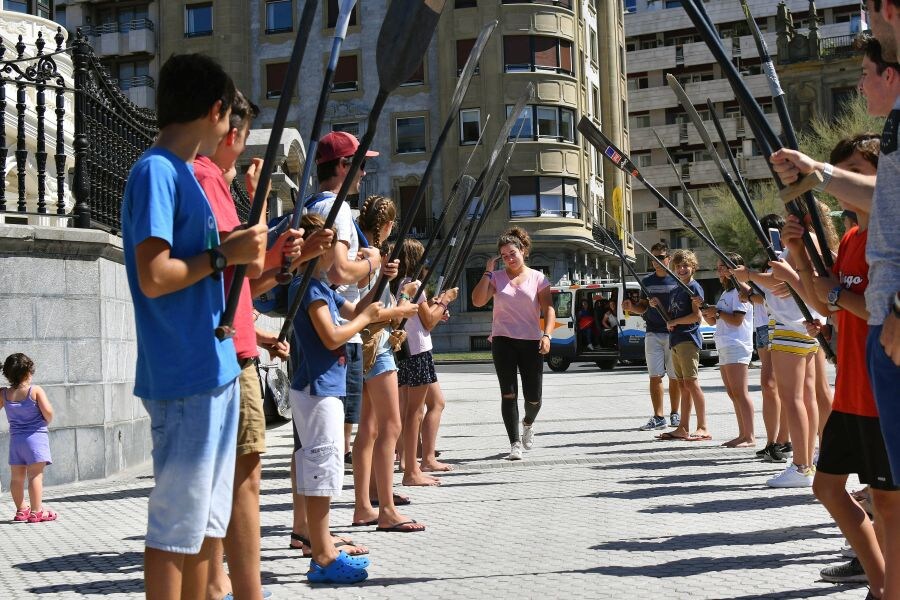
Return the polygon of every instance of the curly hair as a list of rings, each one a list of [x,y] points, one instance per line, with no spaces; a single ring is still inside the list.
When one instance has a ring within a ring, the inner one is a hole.
[[[694,252],[690,250],[679,249],[675,251],[670,264],[674,267],[681,263],[685,263],[692,268],[695,273],[698,270],[699,266],[698,260]]]
[[[362,230],[372,234],[372,245],[377,248],[381,247],[383,240],[380,239],[380,231],[384,225],[394,221],[397,215],[396,206],[390,198],[379,195],[370,195],[365,201],[361,208],[357,222]]]
[[[5,360],[3,366],[3,374],[13,387],[17,386],[29,376],[35,374],[35,365],[32,359],[22,353],[15,353],[8,356]]]
[[[512,227],[499,236],[497,244],[498,253],[505,246],[510,244],[518,248],[527,257],[530,251],[532,244],[529,234],[523,229],[519,227]]]

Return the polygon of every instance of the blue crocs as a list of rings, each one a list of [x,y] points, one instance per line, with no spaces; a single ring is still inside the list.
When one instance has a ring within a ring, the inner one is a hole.
[[[314,561],[310,561],[310,570],[306,575],[310,583],[325,583],[348,584],[357,583],[365,580],[368,576],[366,568],[370,563],[368,557],[352,557],[340,550],[338,557],[326,567],[321,567]]]

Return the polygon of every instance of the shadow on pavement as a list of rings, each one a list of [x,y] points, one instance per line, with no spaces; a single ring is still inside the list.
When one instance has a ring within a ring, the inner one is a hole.
[[[618,577],[630,577],[634,576],[664,578],[679,578],[723,571],[756,569],[765,570],[781,568],[788,565],[823,564],[822,555],[834,555],[833,551],[827,550],[818,552],[798,553],[769,553],[757,555],[710,557],[695,557],[670,561],[651,565],[626,566],[618,565],[601,566],[585,569],[578,569],[564,572],[607,575]]]
[[[582,497],[620,499],[624,500],[651,499],[664,497],[722,492],[752,491],[761,489],[759,485],[747,485],[736,483],[728,485],[715,485],[711,484],[699,485],[679,485],[657,486],[625,490],[611,491],[602,491],[582,496]]]
[[[105,491],[96,493],[80,494],[56,497],[51,494],[46,495],[45,500],[52,503],[69,502],[79,502],[77,503],[96,501],[111,501],[135,498],[140,498],[149,497],[152,487],[135,488],[111,491]]]
[[[125,552],[121,553],[109,552],[83,552],[81,553],[51,557],[35,562],[26,562],[13,565],[14,567],[23,571],[42,573],[53,573],[71,571],[82,573],[128,573],[143,572],[143,552]],[[114,584],[118,582],[112,581],[108,584]]]
[[[818,504],[816,500],[811,494],[807,495],[788,495],[759,498],[740,498],[716,500],[687,504],[650,507],[637,511],[649,514],[666,514],[673,513],[680,514],[729,513],[733,514],[739,511],[749,511],[781,508],[789,506],[810,505]]]
[[[839,531],[831,533],[821,530],[826,528],[835,529],[834,523],[822,523],[817,525],[807,525],[747,532],[718,532],[678,535],[669,537],[663,536],[605,542],[591,547],[592,550],[605,551],[635,551],[639,552],[650,551],[654,552],[690,550],[721,546],[725,547],[775,544],[806,539],[819,539],[842,538]]]
[[[28,591],[34,594],[60,594],[68,592],[73,592],[82,595],[104,595],[130,593],[143,593],[144,589],[144,583],[143,578],[112,581],[103,581],[87,582],[75,584],[61,584],[30,588]]]
[[[710,472],[687,474],[682,474],[659,476],[642,476],[638,478],[621,480],[618,484],[627,485],[645,485],[650,484],[662,486],[685,483],[693,481],[701,481],[744,478],[755,478],[760,483],[757,487],[761,488],[764,482],[764,478],[768,477],[770,473],[762,471],[757,472],[749,471],[745,472],[733,472],[725,474],[718,472]]]

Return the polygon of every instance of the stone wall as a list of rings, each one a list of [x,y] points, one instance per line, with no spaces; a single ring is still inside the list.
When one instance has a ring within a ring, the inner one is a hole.
[[[149,421],[140,401],[132,395],[136,354],[134,320],[123,260],[121,240],[102,231],[0,224],[0,361],[13,352],[25,352],[36,362],[35,382],[45,388],[56,413],[49,434],[54,463],[45,471],[45,484],[50,485],[80,480],[102,478],[150,460]],[[0,477],[6,489],[9,480],[8,451],[8,425],[6,417],[0,417]]]

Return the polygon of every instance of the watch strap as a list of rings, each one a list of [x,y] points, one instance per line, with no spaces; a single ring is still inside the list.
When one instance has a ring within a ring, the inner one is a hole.
[[[821,173],[822,175],[822,181],[816,185],[814,189],[819,192],[824,192],[826,188],[830,182],[833,176],[834,166],[829,163],[824,163]]]

